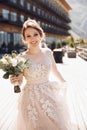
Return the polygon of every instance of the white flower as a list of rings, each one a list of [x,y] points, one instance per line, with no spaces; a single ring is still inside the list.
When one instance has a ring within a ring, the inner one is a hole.
[[[5,58],[4,58],[0,60],[2,61],[0,62],[3,62],[3,64],[9,64]]]
[[[11,57],[8,55],[7,55],[3,56],[4,57],[0,60],[4,63],[2,64],[9,64],[11,61]]]
[[[12,66],[16,66],[18,63],[17,59],[16,58],[12,58],[14,59],[11,59],[11,62]]]

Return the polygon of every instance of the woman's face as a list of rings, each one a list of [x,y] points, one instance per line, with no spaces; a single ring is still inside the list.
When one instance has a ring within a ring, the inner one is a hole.
[[[38,46],[41,41],[41,38],[40,33],[35,29],[30,27],[26,29],[25,32],[25,39],[24,39],[29,45],[29,47],[34,47]]]

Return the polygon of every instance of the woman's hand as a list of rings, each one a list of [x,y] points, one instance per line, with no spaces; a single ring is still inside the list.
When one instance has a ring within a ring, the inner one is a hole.
[[[21,85],[23,81],[23,74],[21,74],[18,76],[11,75],[10,78],[10,82],[13,84],[15,84],[17,81],[19,85]]]

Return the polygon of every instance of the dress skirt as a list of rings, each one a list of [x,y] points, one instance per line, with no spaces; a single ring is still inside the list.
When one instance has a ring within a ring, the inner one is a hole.
[[[70,126],[71,126],[70,120],[70,116],[68,111],[67,98],[67,87],[69,87],[65,84],[67,83],[63,83],[59,84],[59,83],[55,81],[56,82],[50,81],[48,81],[46,82],[34,84],[28,84],[27,82],[21,93],[19,98],[18,109],[18,115],[16,124],[15,128],[16,126],[15,130],[71,130]]]

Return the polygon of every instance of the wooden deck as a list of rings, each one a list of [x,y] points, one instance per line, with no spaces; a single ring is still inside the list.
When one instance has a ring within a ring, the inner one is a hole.
[[[73,126],[73,130],[87,130],[87,68],[87,61],[85,61],[79,57],[77,55],[77,58],[67,58],[66,55],[63,59],[63,63],[61,64],[57,64],[57,66],[59,70],[63,76],[69,84],[70,85],[68,91],[68,100],[70,112],[72,123],[74,124]],[[0,130],[10,130],[11,126],[14,122],[17,113],[16,109],[17,105],[18,94],[14,94],[12,85],[10,84],[9,80],[5,80],[2,78],[3,72],[0,71]]]
[[[59,69],[62,74],[69,83],[70,86],[68,92],[69,92],[68,96],[70,109],[70,114],[72,119],[72,123],[75,124],[73,130],[87,130],[87,100],[86,102],[87,98],[87,71],[86,66],[87,68],[87,62],[83,60],[79,57],[75,58],[76,59],[70,58],[70,59],[66,57],[64,59],[64,64],[57,65],[59,66]]]

